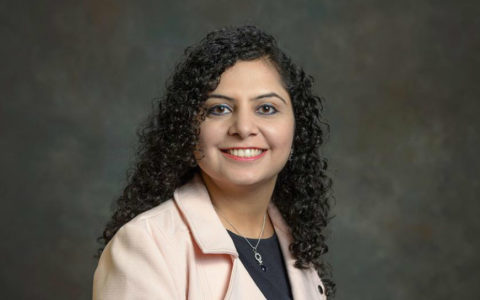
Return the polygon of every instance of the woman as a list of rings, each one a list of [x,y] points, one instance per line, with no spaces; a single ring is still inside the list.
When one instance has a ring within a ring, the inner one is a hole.
[[[321,108],[320,99],[311,93],[312,80],[279,49],[273,37],[252,26],[243,26],[212,31],[198,44],[186,50],[184,61],[177,65],[164,97],[140,134],[138,161],[114,213],[103,234],[104,247],[94,278],[93,299],[323,299],[334,294],[334,284],[328,277],[327,267],[321,256],[328,251],[323,233],[329,218],[329,190],[332,182],[326,174],[327,162],[317,154],[324,137],[320,115]]]

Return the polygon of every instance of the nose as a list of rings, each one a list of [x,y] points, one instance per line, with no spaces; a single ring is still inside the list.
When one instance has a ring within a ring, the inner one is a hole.
[[[254,136],[258,134],[258,129],[257,125],[255,121],[255,117],[253,113],[248,111],[248,109],[241,109],[241,108],[233,113],[231,121],[232,121],[228,131],[228,135],[237,135],[244,139],[252,135]]]

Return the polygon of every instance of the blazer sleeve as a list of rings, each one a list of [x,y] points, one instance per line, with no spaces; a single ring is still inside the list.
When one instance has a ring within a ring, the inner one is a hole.
[[[100,258],[93,280],[93,300],[102,300],[141,299],[180,299],[184,298],[179,294],[181,290],[176,287],[167,259],[169,253],[167,240],[160,236],[152,237],[147,221],[133,222],[128,223],[119,230],[105,248]],[[160,248],[155,240],[164,241],[165,249]]]

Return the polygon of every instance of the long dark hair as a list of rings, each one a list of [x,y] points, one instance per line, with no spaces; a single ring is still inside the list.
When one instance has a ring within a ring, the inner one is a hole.
[[[215,89],[223,72],[240,60],[268,59],[276,67],[291,98],[294,112],[296,126],[293,144],[293,155],[279,175],[273,195],[273,200],[292,231],[293,241],[290,246],[290,251],[296,259],[295,267],[306,268],[312,266],[317,270],[325,285],[327,296],[334,296],[335,284],[331,279],[330,268],[323,260],[323,256],[328,250],[325,240],[324,230],[329,220],[331,179],[326,173],[328,161],[320,155],[319,148],[323,143],[330,126],[321,120],[322,105],[321,99],[311,93],[313,78],[293,63],[289,57],[279,49],[274,37],[251,25],[225,28],[211,32],[197,44],[186,49],[183,61],[177,64],[173,75],[168,82],[165,95],[157,103],[143,128],[138,131],[139,141],[136,164],[128,177],[128,183],[123,192],[116,202],[116,208],[100,239],[103,247],[107,244],[120,227],[139,214],[171,198],[175,189],[189,181],[198,170],[193,153],[198,139],[200,123],[204,120],[205,114],[201,109],[208,93]]]

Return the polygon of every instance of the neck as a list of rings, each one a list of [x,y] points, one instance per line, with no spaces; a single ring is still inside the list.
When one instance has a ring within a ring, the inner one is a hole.
[[[223,183],[219,184],[209,176],[202,172],[202,177],[210,196],[212,203],[216,210],[224,226],[231,231],[240,235],[250,238],[258,238],[262,228],[263,220],[272,196],[276,178],[274,178],[270,181],[246,187],[245,185],[241,187],[228,185]],[[263,238],[269,237],[273,235],[274,229],[267,214]]]

